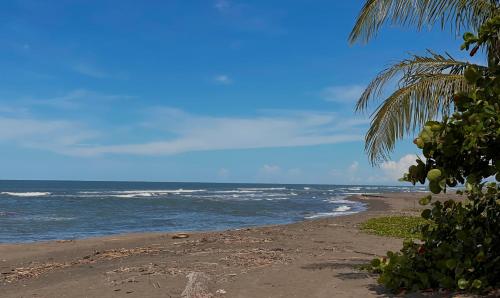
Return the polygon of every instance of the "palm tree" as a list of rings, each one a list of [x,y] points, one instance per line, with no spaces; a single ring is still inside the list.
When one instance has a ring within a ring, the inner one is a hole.
[[[379,100],[386,85],[391,82],[397,81],[397,89],[379,105],[371,115],[371,126],[366,135],[365,149],[371,162],[375,165],[382,161],[387,160],[397,141],[421,128],[426,121],[449,113],[453,94],[457,92],[468,92],[471,87],[464,81],[463,72],[470,63],[456,60],[448,54],[442,55],[430,51],[424,56],[414,55],[380,72],[368,86],[356,104],[356,111],[367,111],[370,102]],[[476,32],[485,21],[499,12],[500,0],[367,0],[360,13],[349,37],[350,44],[359,41],[365,43],[375,36],[380,28],[387,23],[394,25],[414,26],[419,30],[437,25],[442,29],[449,29],[455,35],[469,31]],[[488,45],[485,50],[489,56],[494,52],[498,58],[498,45]],[[485,69],[485,66],[475,65],[480,69]]]

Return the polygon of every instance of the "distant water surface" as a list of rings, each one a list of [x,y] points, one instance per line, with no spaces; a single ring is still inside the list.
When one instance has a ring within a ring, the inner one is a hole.
[[[348,195],[365,193],[372,194],[388,192],[403,192],[424,191],[424,187],[309,185],[181,183],[129,182],[27,181],[0,181],[0,243],[13,242],[27,242],[60,239],[71,239],[133,232],[215,230],[261,225],[292,223],[306,219],[349,214],[362,211],[366,207],[361,203],[347,200]]]

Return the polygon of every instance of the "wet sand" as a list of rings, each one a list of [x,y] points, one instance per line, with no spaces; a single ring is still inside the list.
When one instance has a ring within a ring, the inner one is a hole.
[[[208,297],[385,297],[384,289],[376,283],[376,276],[357,269],[360,264],[365,264],[375,257],[383,255],[389,250],[399,250],[403,240],[372,235],[360,231],[358,227],[361,222],[376,216],[403,214],[417,214],[420,207],[418,201],[423,193],[395,193],[376,196],[353,196],[348,199],[361,201],[367,204],[367,211],[351,215],[311,220],[292,224],[250,228],[217,232],[189,233],[189,237],[184,239],[173,239],[174,233],[155,233],[133,234],[68,241],[57,241],[23,244],[0,244],[0,297],[188,297],[190,289],[196,288]]]

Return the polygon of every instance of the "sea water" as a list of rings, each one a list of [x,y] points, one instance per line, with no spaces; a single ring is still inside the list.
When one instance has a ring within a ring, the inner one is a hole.
[[[261,184],[175,183],[139,182],[91,182],[69,181],[0,181],[0,243],[17,242],[27,242],[60,239],[72,239],[132,232],[207,231],[275,224],[284,224],[309,219],[350,214],[365,210],[365,205],[348,199],[349,195],[362,194],[375,194],[389,192],[404,192],[423,191],[425,187],[396,186],[302,185]]]

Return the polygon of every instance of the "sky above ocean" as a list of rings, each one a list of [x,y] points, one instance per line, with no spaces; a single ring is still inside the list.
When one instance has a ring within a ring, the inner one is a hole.
[[[368,115],[353,113],[354,103],[370,79],[392,62],[407,57],[409,53],[424,54],[427,48],[439,53],[448,52],[456,58],[467,59],[466,53],[458,51],[462,38],[436,29],[421,32],[387,25],[368,45],[348,45],[347,36],[364,1],[250,1],[217,0],[197,1],[66,1],[4,0],[0,14],[0,179],[127,180],[355,184],[396,184],[403,170],[414,161],[417,151],[409,139],[399,143],[391,161],[376,168],[371,167],[365,154],[363,138],[369,124]]]

